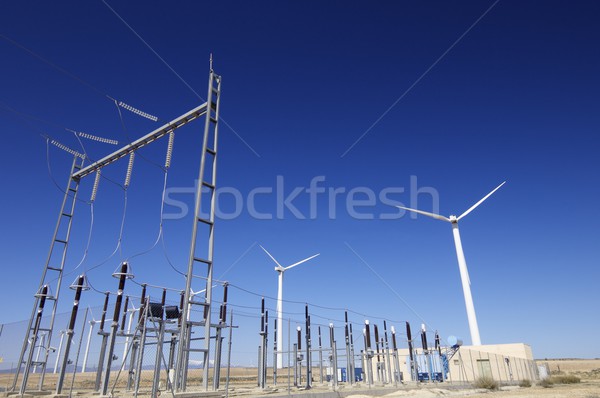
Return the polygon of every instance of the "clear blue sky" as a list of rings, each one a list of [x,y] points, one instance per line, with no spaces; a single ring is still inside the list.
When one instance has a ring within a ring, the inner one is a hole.
[[[361,186],[379,195],[385,188],[405,188],[404,193],[390,193],[388,198],[411,206],[412,180],[439,193],[439,210],[443,215],[460,214],[505,179],[508,183],[460,223],[461,231],[483,343],[531,343],[535,357],[598,357],[599,252],[598,159],[600,3],[580,1],[501,1],[455,2],[258,2],[107,2],[148,45],[133,33],[102,1],[4,2],[1,15],[0,116],[4,142],[1,163],[3,230],[0,242],[2,324],[28,318],[62,197],[48,173],[44,133],[81,152],[80,144],[66,128],[127,142],[161,125],[123,111],[123,126],[110,96],[168,121],[203,102],[190,88],[206,98],[209,53],[214,53],[215,70],[223,76],[222,116],[231,128],[221,124],[218,184],[240,191],[245,206],[239,217],[217,220],[215,276],[233,283],[229,298],[241,327],[233,349],[253,360],[258,339],[260,297],[240,289],[275,298],[276,277],[271,260],[257,246],[263,245],[285,265],[318,252],[322,255],[286,274],[284,299],[386,318],[400,330],[400,321],[409,320],[416,330],[423,321],[446,337],[452,333],[470,339],[450,225],[424,217],[380,218],[397,210],[375,197],[373,206],[356,207],[356,213],[374,215],[374,219],[356,219],[346,209],[347,192]],[[150,162],[163,163],[166,140],[144,150],[135,165],[123,242],[125,258],[151,247],[158,232],[163,173]],[[64,280],[68,285],[79,271],[96,266],[115,247],[123,205],[122,190],[103,179],[95,206],[93,235],[87,260]],[[186,191],[193,187],[200,153],[200,121],[178,131],[168,188]],[[168,265],[161,245],[131,261],[137,281],[183,289],[185,280]],[[170,258],[179,270],[185,270],[191,222],[188,218],[165,221],[165,240]],[[282,178],[284,197],[321,175],[326,192],[317,194],[315,217],[310,217],[310,196],[304,191],[292,202],[307,219],[298,219],[288,207],[277,217],[277,180]],[[71,273],[82,257],[90,224],[90,207],[83,203],[78,205],[66,271]],[[88,273],[97,290],[116,290],[116,281],[109,276],[121,260],[118,255]],[[72,157],[52,146],[49,152],[53,178],[63,187]],[[271,220],[254,219],[247,210],[248,193],[258,187],[273,187],[274,193],[255,196],[255,209],[276,216]],[[312,308],[314,324],[344,319],[341,311]],[[83,140],[89,156],[97,159],[115,148],[111,146]],[[107,167],[104,175],[122,184],[125,163]],[[304,306],[285,303],[286,317],[301,321]],[[91,291],[84,294],[84,304],[97,307],[103,296]],[[422,192],[415,205],[431,212],[432,196]],[[69,311],[73,293],[64,287],[60,311]],[[223,194],[222,211],[234,211],[233,196]],[[82,183],[82,198],[88,199],[92,179]],[[193,196],[181,192],[172,197],[190,203]],[[331,200],[329,190],[344,187],[345,191]],[[139,286],[129,282],[130,295],[139,295]],[[272,320],[276,303],[267,299]],[[166,205],[166,214],[178,212],[176,206]],[[364,322],[364,316],[351,314],[354,322]]]

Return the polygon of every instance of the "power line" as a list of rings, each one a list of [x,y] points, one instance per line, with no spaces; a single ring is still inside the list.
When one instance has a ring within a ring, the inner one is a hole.
[[[99,95],[113,102],[117,102],[113,97],[98,88],[75,74],[51,61],[37,53],[11,38],[10,38],[3,34],[0,34],[0,37],[16,47],[20,49],[37,59],[48,65],[59,72],[65,75],[87,87]],[[118,106],[121,106],[135,114],[153,121],[158,122],[159,118],[142,111],[122,102],[118,102]]]
[[[202,96],[199,95],[184,78],[174,70],[168,62],[155,51],[153,47],[145,41],[142,37],[132,26],[128,24],[122,16],[118,13],[104,0],[102,1],[105,5],[127,28],[150,50],[172,73],[198,98],[202,101],[205,101]],[[247,142],[244,139],[238,132],[221,117],[218,119],[223,122],[250,151],[254,153],[257,157],[261,157],[259,153]]]
[[[282,302],[296,304],[303,304],[308,305],[311,307],[334,311],[344,311],[367,318],[377,319],[384,320],[392,322],[407,322],[403,321],[392,320],[386,317],[370,315],[362,313],[345,308],[333,307],[329,307],[303,301],[299,301],[287,300],[283,299]],[[278,299],[262,294],[256,293],[231,283],[229,283],[229,286],[255,296],[267,298],[275,301]]]

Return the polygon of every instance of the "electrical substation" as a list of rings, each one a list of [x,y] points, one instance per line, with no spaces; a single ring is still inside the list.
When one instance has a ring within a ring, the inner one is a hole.
[[[222,79],[213,69],[211,60],[208,82],[207,101],[96,161],[54,140],[48,142],[73,156],[56,225],[23,338],[17,362],[8,373],[11,378],[4,396],[67,395],[135,396],[230,396],[245,390],[245,395],[282,392],[288,394],[309,390],[338,391],[342,389],[409,388],[418,384],[450,383],[466,384],[483,375],[508,383],[539,378],[530,347],[524,344],[481,345],[457,223],[463,217],[491,195],[497,188],[460,216],[447,218],[430,213],[426,214],[452,223],[473,344],[469,347],[456,337],[442,338],[440,332],[428,330],[424,323],[417,331],[406,321],[366,318],[350,309],[336,309],[339,320],[335,322],[317,322],[311,321],[311,304],[306,303],[302,321],[284,318],[283,273],[318,256],[314,255],[284,267],[265,248],[260,247],[274,263],[279,278],[275,313],[270,313],[263,296],[260,300],[260,323],[255,330],[240,330],[236,324],[235,314],[228,306],[228,297],[238,292],[237,287],[214,277],[214,248],[221,85]],[[189,123],[203,125],[197,186],[195,192],[193,220],[184,286],[157,286],[136,279],[134,262],[126,260],[114,265],[114,289],[97,293],[102,299],[101,310],[93,314],[90,308],[82,309],[79,303],[93,287],[86,272],[79,274],[66,292],[64,279],[73,225],[76,221],[81,185],[90,180],[92,187],[89,203],[93,206],[103,181],[102,170],[116,162],[127,162],[123,186],[126,191],[131,183],[137,151],[162,139],[168,140],[164,163],[165,179],[171,164],[177,129]],[[236,335],[255,336],[256,361],[249,374],[240,375],[232,365],[232,348],[235,356]],[[70,301],[74,293],[74,304],[65,326],[66,318],[58,313],[58,303]],[[119,101],[119,107],[156,122],[155,117]],[[80,137],[116,144],[110,140],[89,135]],[[149,289],[160,293],[150,295]]]

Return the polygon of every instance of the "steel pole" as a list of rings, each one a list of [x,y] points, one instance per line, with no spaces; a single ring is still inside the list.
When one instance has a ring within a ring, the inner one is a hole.
[[[106,315],[108,307],[109,297],[110,293],[106,291],[105,295],[105,299],[98,333],[102,335],[102,339],[97,370],[96,375],[95,388],[96,392],[100,390],[106,349],[108,334],[104,331],[104,327]]]
[[[102,389],[102,395],[107,395],[109,384],[112,363],[115,344],[122,301],[124,288],[129,269],[127,262],[123,262],[121,266],[117,296],[111,329],[109,338],[108,355],[106,359],[106,369]]]
[[[332,386],[334,390],[338,387],[338,382],[337,355],[337,351],[334,333],[334,327],[333,323],[329,323],[330,339],[330,343],[332,354],[331,354],[332,378]]]
[[[352,371],[352,367],[351,364],[352,360],[350,348],[350,342],[349,333],[348,318],[347,311],[345,311],[345,322],[344,329],[345,339],[345,343],[347,362],[347,381],[348,379],[351,386],[354,382],[354,375]]]
[[[78,279],[74,302],[69,325],[66,333],[67,335],[67,339],[61,369],[57,383],[56,390],[56,395],[61,394],[67,365],[69,360],[69,355],[76,321],[81,294],[84,284],[85,279],[84,275],[80,275]]]
[[[387,331],[387,325],[385,319],[383,322],[384,327],[385,349],[386,361],[386,365],[388,372],[388,383],[392,383],[392,371],[390,357],[390,350]]]
[[[227,367],[226,388],[226,398],[230,397],[229,396],[229,382],[230,378],[231,356],[232,339],[233,319],[233,309],[230,313],[230,322],[229,337],[228,342]]]
[[[322,383],[324,382],[323,367],[322,349],[321,330],[320,325],[318,328],[318,339],[319,353],[319,357],[320,377],[320,382]]]
[[[305,307],[305,335],[306,351],[307,371],[307,375],[305,389],[310,389],[311,387],[312,376],[311,357],[311,353],[310,324],[310,317],[308,313],[308,304]]]

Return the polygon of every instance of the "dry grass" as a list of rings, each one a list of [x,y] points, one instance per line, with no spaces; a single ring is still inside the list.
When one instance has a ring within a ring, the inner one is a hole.
[[[569,384],[580,383],[581,379],[579,377],[572,375],[557,375],[550,377],[550,381],[555,384]]]
[[[532,385],[531,381],[528,379],[524,379],[519,382],[519,387],[526,388],[531,387]]]
[[[488,377],[483,376],[478,378],[474,381],[473,386],[477,388],[481,388],[491,390],[498,390],[499,386],[498,382],[493,379],[494,378]]]
[[[548,365],[551,375],[557,375],[572,374],[584,380],[596,380],[600,379],[600,359],[551,359],[549,360],[538,360],[536,361],[539,365],[546,364]]]
[[[537,385],[542,387],[545,388],[550,388],[552,387],[554,383],[551,382],[549,378],[545,378],[538,382]]]
[[[576,384],[581,382],[581,379],[579,377],[572,375],[555,375],[548,378],[542,380],[537,384],[545,388],[549,388],[557,384]]]

